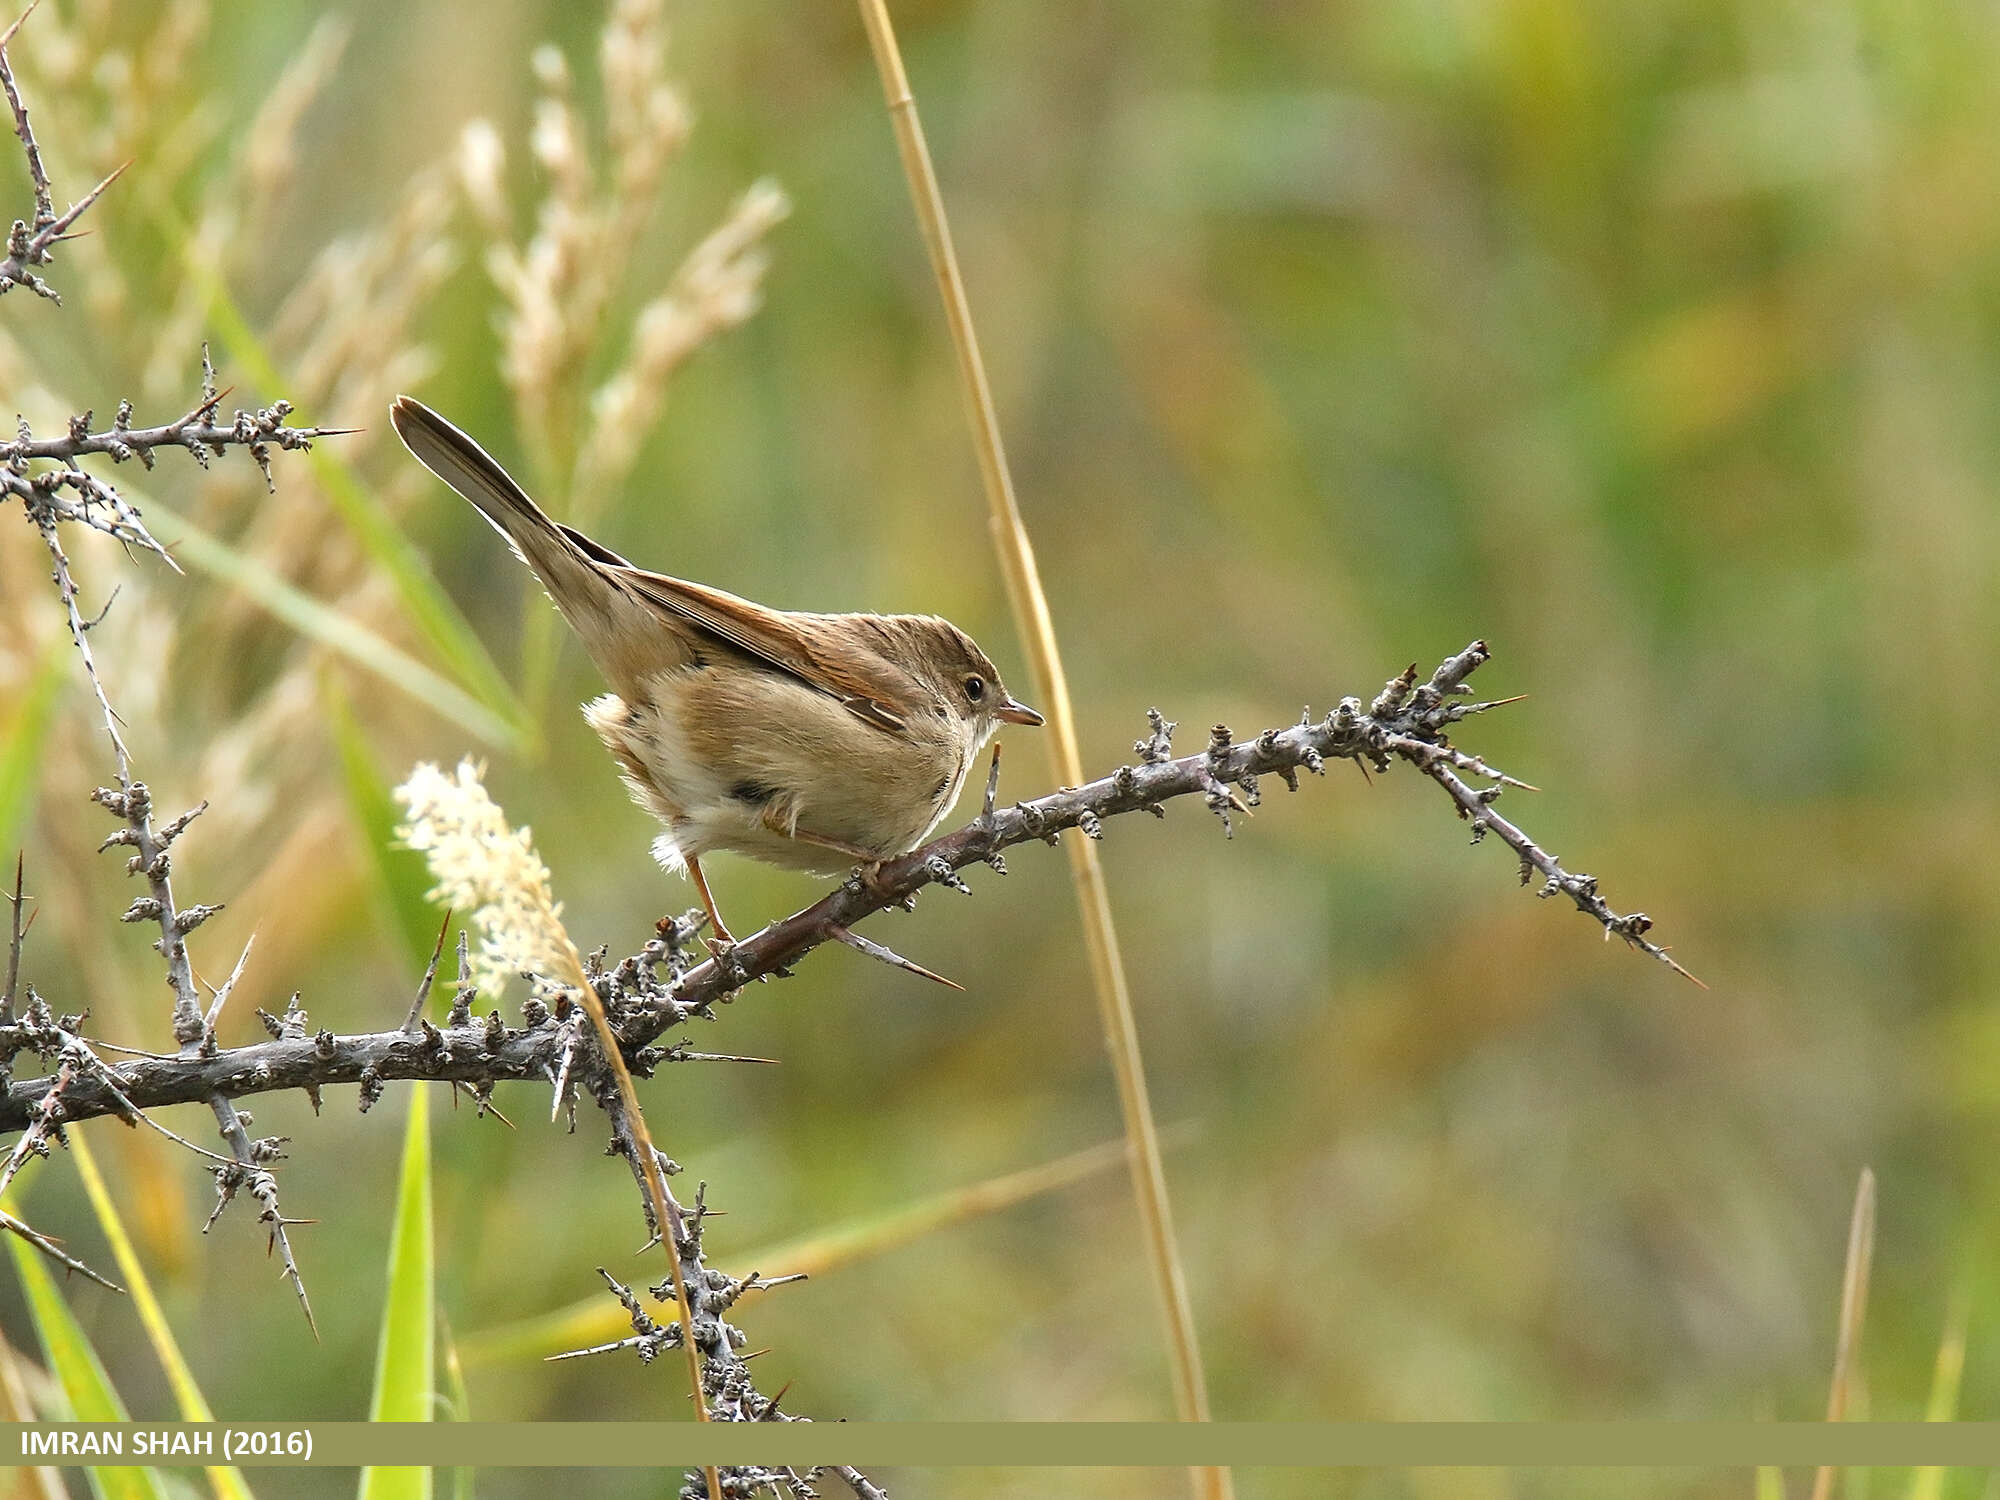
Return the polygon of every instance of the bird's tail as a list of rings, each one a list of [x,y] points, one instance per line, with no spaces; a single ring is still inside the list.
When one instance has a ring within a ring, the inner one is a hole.
[[[606,571],[629,566],[622,558],[548,516],[498,462],[465,433],[424,404],[408,396],[399,396],[391,407],[391,420],[402,441],[422,464],[472,504],[534,572],[595,659],[608,671],[618,624],[638,607],[631,594]]]

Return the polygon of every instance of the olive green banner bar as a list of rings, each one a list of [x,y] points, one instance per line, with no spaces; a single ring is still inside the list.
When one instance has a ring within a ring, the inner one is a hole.
[[[1976,1467],[2000,1465],[2000,1423],[1214,1423],[1208,1424],[1051,1422],[702,1424],[685,1423],[142,1423],[0,1424],[0,1462],[7,1464],[237,1465],[567,1467],[738,1464],[797,1467],[847,1465],[863,1468],[1219,1465],[1400,1468],[1413,1466],[1727,1468],[1755,1466]]]

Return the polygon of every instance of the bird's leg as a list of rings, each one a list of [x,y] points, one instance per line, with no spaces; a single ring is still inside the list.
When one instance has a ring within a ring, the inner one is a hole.
[[[702,871],[697,857],[690,855],[686,859],[686,865],[711,922],[712,935],[708,942],[712,952],[734,946],[736,941],[723,922]]]

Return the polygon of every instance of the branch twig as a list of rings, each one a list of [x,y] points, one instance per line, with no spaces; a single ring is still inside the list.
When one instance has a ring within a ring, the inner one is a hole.
[[[230,392],[217,390],[207,348],[203,352],[203,399],[177,420],[147,428],[131,427],[132,403],[121,401],[111,428],[93,431],[94,411],[71,416],[64,436],[36,438],[24,420],[14,441],[0,442],[0,498],[18,498],[45,535],[58,521],[82,524],[150,550],[173,566],[173,559],[144,526],[137,508],[129,504],[112,484],[81,466],[86,457],[108,457],[118,464],[135,458],[150,471],[161,449],[183,449],[204,467],[233,446],[246,449],[272,488],[271,450],[306,451],[318,437],[340,435],[347,430],[287,425],[293,406],[283,399],[254,411],[238,408],[226,425],[221,419],[221,402]],[[36,462],[57,467],[34,470]]]
[[[52,187],[8,55],[8,47],[40,0],[34,0],[0,37],[0,85],[12,115],[14,131],[22,143],[34,192],[35,206],[33,222],[16,219],[7,237],[5,258],[0,258],[0,295],[18,284],[60,305],[60,296],[30,268],[53,262],[53,247],[131,163],[121,164],[63,213],[56,213]]]
[[[226,429],[215,422],[223,396],[204,348],[202,400],[180,420],[152,429],[132,429],[130,403],[123,403],[109,432],[92,433],[90,412],[71,418],[65,438],[36,440],[23,421],[17,441],[0,445],[0,494],[19,497],[51,556],[53,581],[115,756],[117,785],[98,788],[91,796],[123,823],[99,848],[128,847],[127,873],[144,877],[147,893],[131,902],[121,920],[154,924],[172,998],[171,1029],[180,1051],[164,1066],[197,1064],[220,1055],[213,1029],[244,960],[204,1010],[186,946],[186,936],[221,909],[218,905],[179,906],[171,882],[172,846],[208,805],[204,802],[164,824],[156,826],[151,790],[133,775],[133,761],[92,651],[77,587],[58,531],[63,521],[85,524],[146,548],[172,562],[114,486],[80,467],[82,457],[104,454],[119,462],[135,457],[150,468],[158,447],[182,446],[204,465],[231,446],[245,446],[270,482],[270,448],[304,449],[320,431],[284,426],[291,405],[281,400],[254,414],[241,410]],[[315,1336],[317,1326],[287,1231],[303,1221],[283,1215],[271,1164],[283,1158],[283,1137],[253,1139],[229,1092],[212,1088],[197,1096],[208,1103],[231,1153],[213,1169],[218,1196],[209,1226],[240,1190],[248,1190]],[[73,1036],[61,1047],[62,1066],[36,1099],[35,1114],[5,1171],[11,1177],[27,1148],[46,1150],[45,1138],[75,1115],[67,1091],[78,1082],[91,1081],[110,1111],[132,1123],[149,1117],[127,1097],[114,1070]],[[48,1050],[30,1035],[16,1045]],[[59,468],[32,472],[37,461],[58,463]],[[17,125],[26,132],[25,112],[17,110]]]

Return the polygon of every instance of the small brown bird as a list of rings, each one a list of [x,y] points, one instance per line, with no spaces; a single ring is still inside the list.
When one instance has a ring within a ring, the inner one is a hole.
[[[991,660],[965,632],[937,616],[805,613],[775,610],[712,588],[641,569],[544,513],[506,471],[466,434],[419,402],[403,395],[392,405],[392,424],[416,458],[478,509],[536,574],[613,691],[584,706],[585,716],[615,758],[633,798],[666,826],[653,848],[662,865],[691,875],[720,942],[731,942],[702,872],[701,856],[725,849],[783,866],[834,874],[906,853],[920,844],[955,802],[976,756],[1002,722],[1040,726],[1043,717],[1010,696]]]

